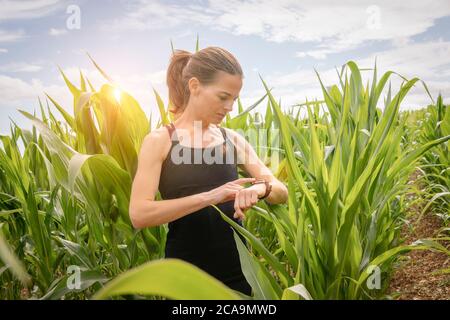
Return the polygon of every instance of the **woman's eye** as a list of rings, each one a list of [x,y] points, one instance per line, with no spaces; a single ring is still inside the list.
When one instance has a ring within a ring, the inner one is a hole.
[[[220,97],[221,100],[224,101],[228,98],[225,97]]]

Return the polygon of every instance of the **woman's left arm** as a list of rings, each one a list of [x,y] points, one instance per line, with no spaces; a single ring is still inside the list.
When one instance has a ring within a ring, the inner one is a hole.
[[[264,200],[271,204],[277,204],[286,203],[288,199],[288,190],[285,184],[278,180],[267,166],[261,161],[250,143],[242,136],[238,133],[226,128],[226,130],[229,136],[237,150],[238,158],[238,165],[252,177],[269,181],[272,185],[272,189],[268,196]],[[241,190],[240,193],[245,192],[250,193],[249,191],[255,190],[258,198],[263,196],[266,192],[266,188],[265,184],[257,184]],[[251,200],[245,199],[240,199],[239,203],[240,208],[244,210],[244,211],[254,204],[254,195],[246,195]]]

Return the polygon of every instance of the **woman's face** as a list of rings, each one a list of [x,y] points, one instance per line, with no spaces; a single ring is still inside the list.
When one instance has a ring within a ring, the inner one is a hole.
[[[239,95],[242,85],[242,77],[239,75],[232,75],[222,71],[218,71],[214,83],[207,85],[202,85],[196,81],[197,85],[191,91],[191,95],[195,100],[196,109],[199,111],[202,118],[211,123],[220,124],[226,115],[233,110],[233,105]]]

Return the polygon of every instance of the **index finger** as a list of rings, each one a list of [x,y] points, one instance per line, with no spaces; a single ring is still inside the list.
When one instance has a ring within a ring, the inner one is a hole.
[[[233,181],[235,183],[240,184],[252,182],[256,180],[256,178],[252,178],[254,177],[250,178],[240,178]]]

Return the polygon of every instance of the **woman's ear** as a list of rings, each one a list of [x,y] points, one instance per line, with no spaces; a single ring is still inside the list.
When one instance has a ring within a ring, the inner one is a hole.
[[[199,80],[195,77],[193,77],[189,79],[188,84],[189,90],[191,95],[197,96],[200,89],[200,84]]]

